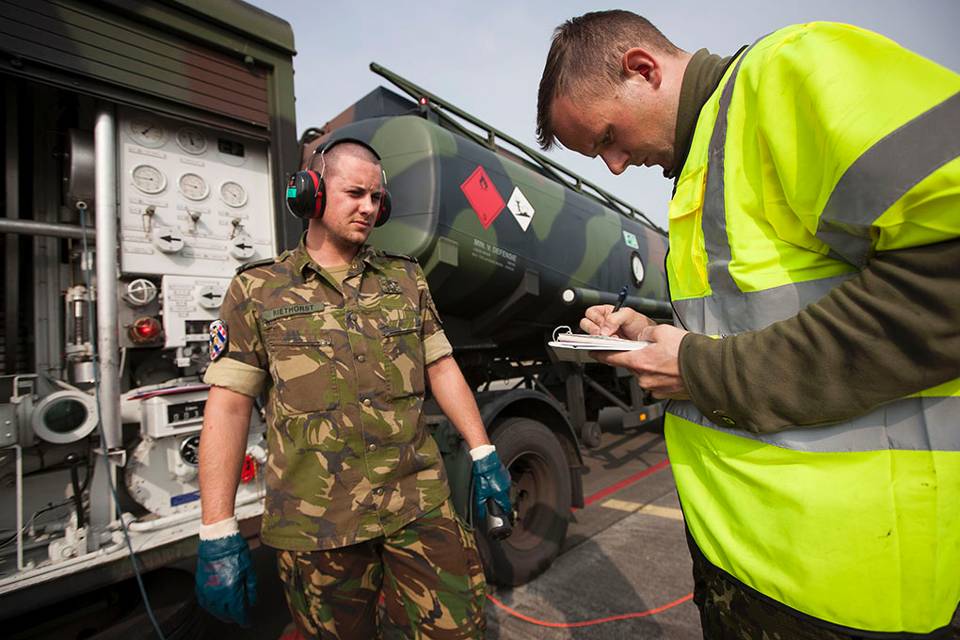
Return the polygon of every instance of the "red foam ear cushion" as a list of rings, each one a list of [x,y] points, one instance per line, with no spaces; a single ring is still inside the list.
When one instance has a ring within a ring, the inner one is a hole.
[[[389,191],[385,190],[381,194],[381,198],[377,218],[375,222],[375,226],[382,226],[390,219],[392,203]]]
[[[313,218],[320,217],[321,213],[322,213],[324,194],[320,187],[320,180],[318,174],[312,170],[307,172],[314,184],[315,192]]]

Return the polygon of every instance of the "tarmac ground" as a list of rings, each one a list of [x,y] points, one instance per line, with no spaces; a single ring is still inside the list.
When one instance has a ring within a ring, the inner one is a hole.
[[[664,638],[683,640],[702,637],[696,606],[690,601],[692,588],[691,567],[679,505],[661,431],[657,429],[643,429],[603,434],[600,447],[583,450],[589,472],[583,476],[586,508],[573,512],[565,546],[560,556],[546,572],[528,584],[512,589],[492,589],[487,614],[489,639],[573,639]],[[528,619],[539,620],[540,624],[527,621],[499,606],[498,602]]]

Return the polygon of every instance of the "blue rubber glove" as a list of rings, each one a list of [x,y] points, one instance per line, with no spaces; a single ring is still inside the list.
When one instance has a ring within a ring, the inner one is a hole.
[[[495,450],[479,460],[473,461],[472,465],[474,486],[474,523],[483,523],[487,514],[486,503],[489,498],[493,499],[512,522],[512,507],[509,494],[510,486],[510,476],[507,470],[501,462]]]
[[[209,540],[201,540],[198,549],[198,563],[195,578],[195,590],[199,604],[216,617],[226,622],[233,622],[244,626],[248,626],[248,608],[256,603],[256,579],[247,542],[237,532],[226,537]]]

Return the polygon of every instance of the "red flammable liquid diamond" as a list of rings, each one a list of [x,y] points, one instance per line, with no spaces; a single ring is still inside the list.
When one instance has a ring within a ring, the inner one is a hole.
[[[479,218],[484,229],[488,228],[504,208],[505,202],[488,175],[481,165],[461,184],[461,189]]]

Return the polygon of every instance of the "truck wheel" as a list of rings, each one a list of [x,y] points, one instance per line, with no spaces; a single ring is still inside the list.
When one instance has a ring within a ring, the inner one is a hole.
[[[581,433],[581,442],[587,447],[592,449],[597,447],[601,444],[602,433],[601,426],[598,421],[585,422]]]
[[[482,523],[478,523],[476,536],[488,581],[503,586],[515,586],[524,584],[546,570],[558,554],[565,538],[571,506],[571,483],[569,465],[557,437],[542,423],[528,418],[514,417],[505,420],[494,428],[492,440],[501,459],[511,474],[511,500],[516,516],[512,535],[504,541],[494,541],[486,537]]]

